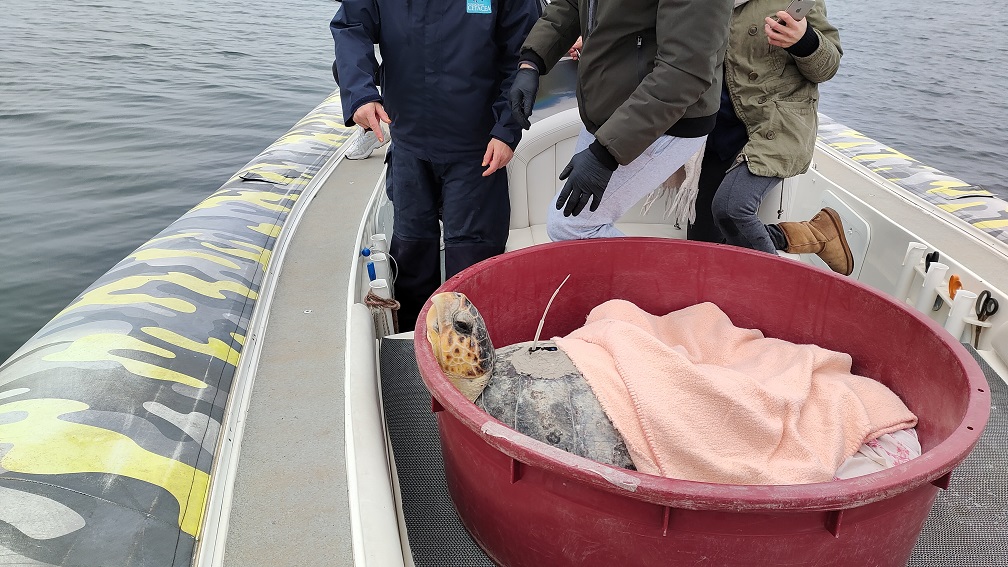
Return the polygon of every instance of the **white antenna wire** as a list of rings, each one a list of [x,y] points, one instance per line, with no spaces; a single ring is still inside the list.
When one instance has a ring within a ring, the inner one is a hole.
[[[539,322],[532,346],[528,352],[533,352],[538,349],[537,345],[544,323],[547,314],[553,301],[560,290],[569,278],[571,274],[568,274],[560,285],[554,292],[548,302],[543,315]]]

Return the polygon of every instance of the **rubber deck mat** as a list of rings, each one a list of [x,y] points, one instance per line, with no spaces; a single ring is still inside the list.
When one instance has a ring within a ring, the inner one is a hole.
[[[436,423],[431,407],[431,397],[424,386],[416,364],[412,339],[382,339],[380,350],[383,404],[388,432],[394,452],[406,524],[413,557],[417,567],[494,567],[493,563],[474,541],[464,527],[448,494]],[[949,489],[940,491],[909,562],[909,567],[1000,567],[1008,564],[1008,450],[1004,447],[1008,434],[1008,385],[970,348],[989,381],[992,403],[990,420],[975,449],[953,472]]]
[[[436,422],[432,409],[432,400],[421,379],[415,359],[412,339],[385,339],[380,344],[380,361],[382,397],[387,430],[394,454],[410,547],[416,567],[491,567],[495,565],[475,542],[463,525],[450,498],[444,474],[444,466]]]
[[[1008,449],[1005,444],[1008,439],[1008,386],[986,362],[982,360],[972,347],[967,347],[982,368],[990,387],[991,399],[990,417],[985,430],[971,454],[953,471],[949,488],[939,493],[909,562],[910,567],[992,567],[1008,565]]]

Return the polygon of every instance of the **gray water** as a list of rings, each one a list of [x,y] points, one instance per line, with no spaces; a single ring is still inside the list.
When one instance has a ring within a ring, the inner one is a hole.
[[[330,73],[332,47],[327,25],[337,5],[327,0],[247,0],[243,2],[168,0],[152,3],[118,0],[49,3],[24,0],[3,0],[0,33],[0,362],[6,358],[101,274],[204,198],[321,101],[334,87]],[[897,5],[861,0],[832,1],[829,18],[840,28],[845,51],[839,75],[823,87],[821,110],[839,121],[935,167],[1008,197],[1008,176],[1003,165],[1008,157],[1006,28],[1008,8],[979,0],[927,1]]]

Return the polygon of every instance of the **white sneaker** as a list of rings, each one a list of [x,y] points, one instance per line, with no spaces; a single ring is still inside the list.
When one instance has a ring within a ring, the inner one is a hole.
[[[364,159],[370,156],[374,151],[389,142],[390,135],[383,123],[381,126],[383,134],[384,141],[379,141],[374,132],[370,130],[362,131],[356,138],[346,156],[347,159],[354,160]]]

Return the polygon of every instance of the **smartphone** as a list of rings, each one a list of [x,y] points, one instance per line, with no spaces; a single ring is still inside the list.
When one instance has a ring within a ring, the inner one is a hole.
[[[816,0],[792,0],[785,11],[794,19],[797,21],[803,19],[809,11],[811,11],[815,7]]]

